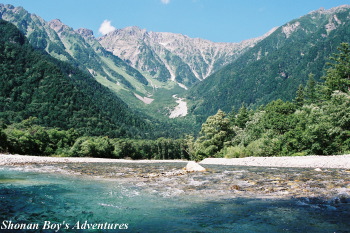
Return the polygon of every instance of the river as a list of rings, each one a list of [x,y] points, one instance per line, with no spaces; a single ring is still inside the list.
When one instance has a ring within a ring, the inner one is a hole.
[[[0,232],[208,232],[347,232],[350,228],[350,204],[349,186],[350,180],[348,171],[344,169],[327,169],[322,172],[304,168],[274,168],[207,165],[208,171],[201,173],[179,173],[186,163],[131,164],[99,163],[68,163],[66,164],[30,164],[19,166],[5,166],[0,169]],[[16,228],[26,228],[21,230]]]

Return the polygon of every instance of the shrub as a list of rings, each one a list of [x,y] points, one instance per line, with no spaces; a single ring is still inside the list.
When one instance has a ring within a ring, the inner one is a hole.
[[[247,146],[245,151],[248,156],[258,157],[261,156],[265,156],[264,151],[265,153],[266,148],[264,148],[264,141],[263,139],[259,139],[252,142]]]
[[[307,152],[298,152],[291,155],[292,156],[296,156],[294,157],[299,156],[306,156],[307,154]]]
[[[114,146],[112,145],[107,137],[81,137],[80,139],[79,137],[70,150],[69,153],[70,156],[85,157],[94,157],[109,158],[113,158],[114,156]]]
[[[226,147],[223,151],[224,157],[227,158],[238,158],[247,157],[246,150],[244,147],[240,146],[233,146],[229,147]]]

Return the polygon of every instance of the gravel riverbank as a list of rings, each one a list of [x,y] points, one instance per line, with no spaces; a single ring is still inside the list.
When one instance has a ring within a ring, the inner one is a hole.
[[[350,155],[339,155],[335,156],[314,156],[292,157],[258,157],[236,158],[231,159],[219,158],[207,158],[199,163],[204,166],[207,164],[220,165],[252,166],[275,167],[294,167],[317,168],[337,168],[350,169]],[[9,165],[33,163],[43,164],[48,163],[90,163],[88,162],[97,163],[152,163],[175,162],[188,162],[183,160],[137,160],[115,159],[96,158],[60,157],[27,156],[21,155],[16,155],[0,154],[0,165]]]
[[[20,155],[0,154],[0,165],[12,165],[27,164],[34,163],[39,164],[62,163],[153,163],[176,162],[187,162],[182,160],[139,160],[117,159],[96,158],[78,157],[54,157],[36,156]]]
[[[311,156],[289,157],[257,157],[235,158],[231,159],[219,158],[207,158],[200,162],[201,165],[210,164],[225,165],[248,166],[276,167],[289,167],[312,168],[341,168],[350,169],[350,155],[338,155],[336,156]]]

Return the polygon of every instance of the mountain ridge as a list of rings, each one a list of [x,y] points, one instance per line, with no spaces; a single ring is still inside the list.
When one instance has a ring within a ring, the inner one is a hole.
[[[154,71],[158,69],[165,68],[164,73],[158,74],[158,77],[162,75],[166,76],[165,80],[177,81],[182,86],[189,86],[198,81],[202,81],[211,74],[231,62],[247,49],[253,46],[258,42],[273,32],[272,30],[260,37],[246,40],[238,43],[214,42],[208,40],[197,38],[191,38],[185,35],[181,34],[166,32],[159,32],[147,31],[136,26],[132,26],[122,29],[118,29],[103,36],[98,38],[99,41],[104,48],[126,61],[134,67],[151,75],[157,77],[157,75]],[[173,64],[178,62],[185,67],[188,73],[185,81],[183,77],[178,77],[180,72]],[[151,65],[148,61],[144,61],[149,58],[142,55],[147,52],[154,53],[156,57]],[[159,78],[164,80],[164,76]]]
[[[99,82],[103,85],[108,87],[118,94],[126,102],[133,97],[133,92],[147,93],[146,87],[148,83],[147,79],[138,71],[132,68],[119,58],[106,51],[96,40],[90,33],[90,37],[78,30],[75,30],[57,19],[47,22],[40,17],[27,11],[22,7],[15,7],[11,5],[0,4],[0,16],[1,18],[14,24],[25,34],[33,46],[45,50],[52,56],[60,60],[69,62],[75,66],[89,73]]]
[[[0,21],[0,106],[0,119],[6,123],[14,123],[34,117],[39,124],[49,127],[58,127],[66,130],[73,129],[84,135],[102,135],[114,137],[138,137],[145,134],[146,128],[151,132],[152,125],[132,110],[117,96],[86,73],[67,63],[54,58],[42,50],[33,47],[15,25],[1,19]]]
[[[192,114],[200,116],[204,119],[209,115],[213,115],[219,109],[229,112],[233,106],[236,110],[241,107],[242,103],[252,107],[262,105],[279,98],[283,100],[292,100],[300,84],[305,85],[308,79],[309,74],[312,73],[318,82],[324,74],[324,69],[329,57],[342,42],[350,42],[350,33],[348,29],[350,26],[350,6],[346,5],[326,10],[313,11],[308,14],[293,20],[277,28],[272,34],[261,41],[251,49],[241,56],[235,61],[207,78],[205,82],[198,83],[187,93],[187,97],[192,104],[191,108]]]
[[[243,102],[252,105],[263,104],[285,93],[284,99],[291,99],[294,94],[296,88],[300,83],[305,84],[308,72],[316,72],[316,78],[320,78],[325,61],[324,57],[341,42],[340,37],[335,36],[333,42],[326,37],[332,37],[348,18],[337,13],[350,9],[349,4],[326,10],[320,9],[278,27],[273,28],[263,36],[242,41],[238,43],[220,43],[198,38],[191,38],[185,35],[167,32],[153,32],[134,26],[116,30],[98,38],[94,37],[93,30],[81,28],[75,30],[57,19],[47,22],[38,16],[28,13],[24,8],[0,4],[0,16],[16,25],[28,38],[31,43],[36,47],[45,49],[50,55],[61,60],[69,62],[75,66],[83,69],[103,85],[111,89],[130,106],[155,115],[169,116],[176,103],[175,95],[183,96],[186,91],[188,97],[186,101],[190,106],[189,114],[214,114],[219,107],[227,111],[233,106],[237,107]],[[304,66],[297,67],[292,63],[301,62]],[[268,92],[275,87],[277,91]],[[326,43],[330,44],[332,48],[327,47]],[[306,36],[308,41],[301,39]],[[303,62],[310,58],[310,62]],[[281,54],[286,57],[281,59]],[[265,67],[262,71],[259,67]],[[298,49],[297,53],[293,46]],[[289,57],[294,56],[294,60]],[[275,82],[270,81],[275,78]],[[210,104],[214,100],[215,104]]]

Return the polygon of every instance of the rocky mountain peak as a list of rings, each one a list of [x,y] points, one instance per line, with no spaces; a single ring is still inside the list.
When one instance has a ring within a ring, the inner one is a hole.
[[[309,14],[332,14],[343,11],[349,9],[350,9],[350,5],[343,5],[329,9],[328,10],[322,7],[315,11],[310,12]]]
[[[55,20],[50,20],[52,21],[48,22],[49,26],[57,32],[60,32],[64,30],[67,26],[62,23],[59,19],[53,19]]]
[[[148,72],[151,76],[165,80],[172,80],[184,85],[191,85],[199,80],[203,80],[211,74],[231,62],[247,49],[264,39],[267,35],[250,40],[246,40],[240,43],[218,43],[203,39],[197,38],[191,38],[185,35],[176,33],[147,31],[138,27],[133,26],[122,29],[118,29],[104,36],[99,38],[99,41],[104,48],[126,61],[135,68],[143,72]]]
[[[12,13],[17,14],[23,15],[28,14],[28,11],[27,11],[22,7],[21,6],[17,7],[14,6],[9,4],[0,4],[0,18],[3,18],[4,15],[7,16],[11,15]],[[7,12],[8,11],[10,12]]]
[[[105,37],[111,37],[109,36],[116,37],[121,37],[126,39],[129,38],[143,38],[147,32],[145,29],[142,29],[136,26],[132,26],[122,29],[118,29],[109,33],[99,39],[103,39]]]
[[[5,8],[12,9],[15,7],[13,5],[7,4],[6,5],[1,3],[0,4],[0,8]]]
[[[141,29],[140,27],[136,26],[131,26],[124,28],[124,32],[125,31],[133,33],[144,32],[142,31],[146,32],[146,29]]]
[[[74,31],[81,35],[85,38],[89,38],[94,36],[93,31],[89,29],[84,28],[80,28]]]
[[[20,6],[16,7],[10,4],[0,4],[0,8],[7,9],[12,11],[16,13],[18,13],[22,11],[25,11],[23,12],[28,13],[24,8]]]

